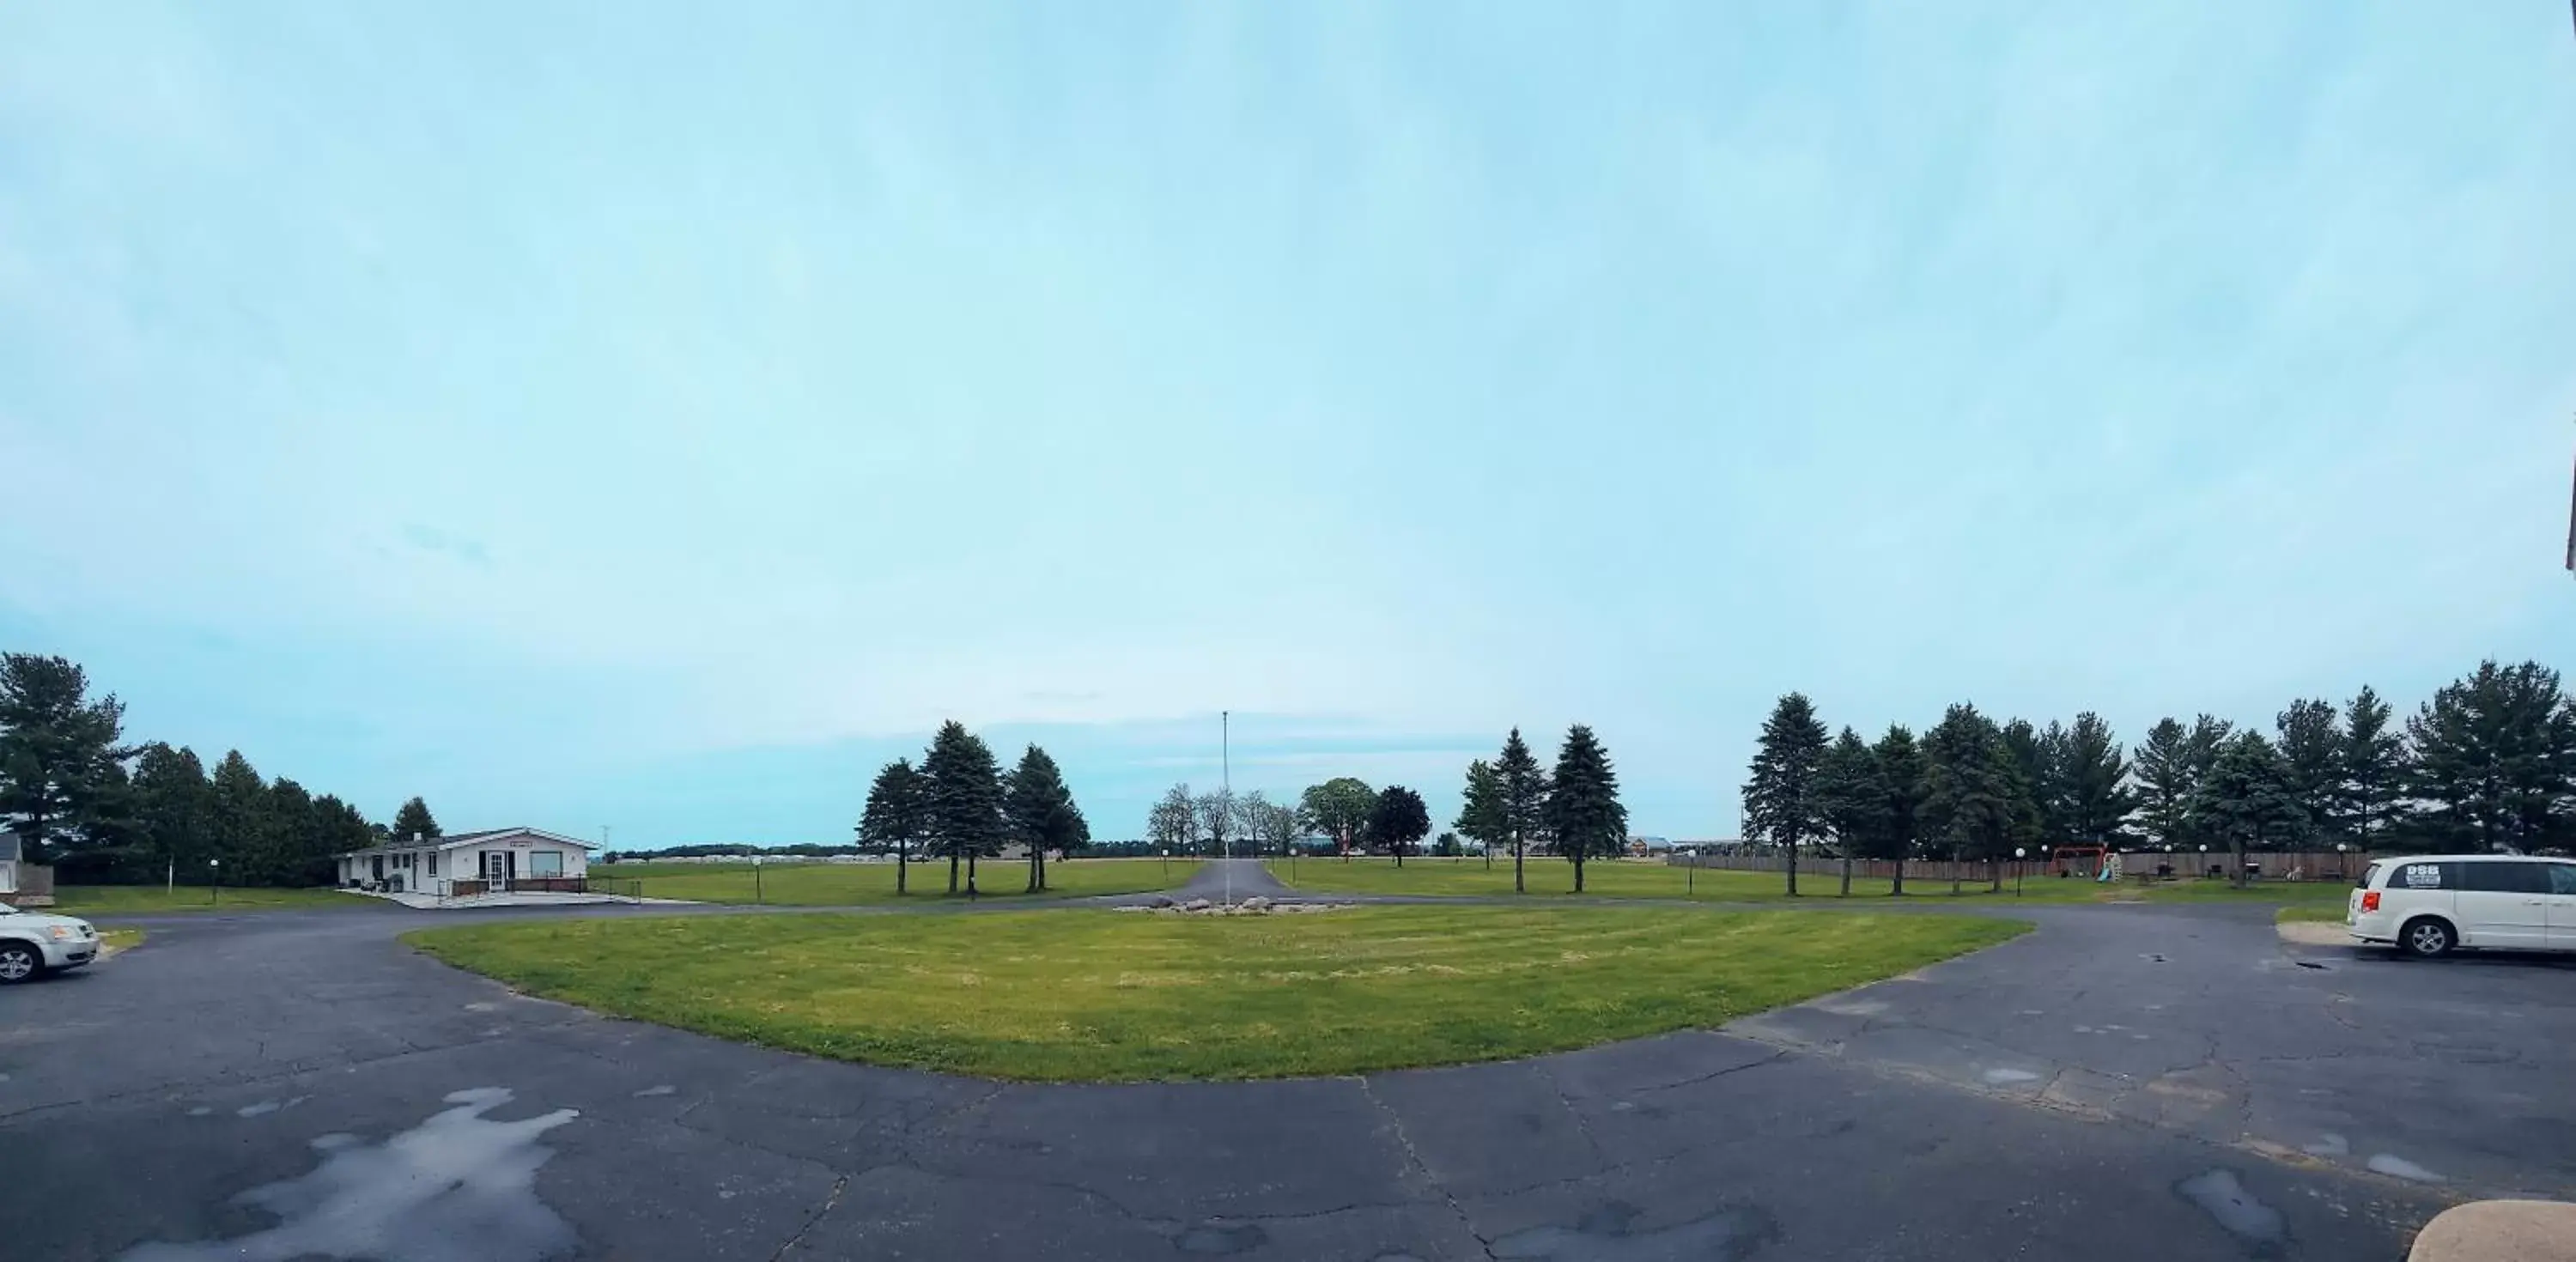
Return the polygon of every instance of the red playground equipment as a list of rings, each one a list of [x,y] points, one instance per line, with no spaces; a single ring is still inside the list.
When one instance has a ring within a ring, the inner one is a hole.
[[[2060,876],[2078,876],[2088,879],[2098,878],[2106,859],[2106,848],[2098,846],[2068,846],[2056,848],[2052,853],[2051,867],[2054,874]]]

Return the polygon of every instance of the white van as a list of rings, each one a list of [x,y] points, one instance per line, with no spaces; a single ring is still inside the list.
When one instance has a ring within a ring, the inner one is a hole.
[[[2368,865],[2348,900],[2347,927],[2358,943],[2390,946],[2419,957],[2439,956],[2457,947],[2541,951],[2576,951],[2576,860],[2490,855],[2422,855],[2375,860]]]

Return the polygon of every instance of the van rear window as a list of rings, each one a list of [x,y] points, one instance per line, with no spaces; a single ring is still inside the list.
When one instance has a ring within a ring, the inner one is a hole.
[[[2458,864],[2441,862],[2395,864],[2384,885],[2386,889],[2406,889],[2425,890],[2458,888]]]
[[[2374,886],[2377,877],[2384,865],[2376,860],[2367,865],[2358,878],[2356,888],[2368,889]]]

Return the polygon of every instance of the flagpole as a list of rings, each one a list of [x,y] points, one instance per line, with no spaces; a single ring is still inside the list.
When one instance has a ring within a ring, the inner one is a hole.
[[[1227,812],[1231,813],[1233,806],[1230,789],[1230,711],[1221,710],[1221,798]],[[1224,870],[1224,905],[1231,906],[1231,833],[1226,834],[1224,861],[1220,864]]]

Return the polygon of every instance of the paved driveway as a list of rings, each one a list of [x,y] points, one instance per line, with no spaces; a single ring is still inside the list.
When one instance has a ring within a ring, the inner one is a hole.
[[[2328,950],[2304,969],[2243,913],[2068,908],[2037,913],[2041,931],[1983,955],[1741,1024],[1534,1060],[1349,1078],[1240,1084],[1021,1086],[873,1069],[762,1050],[534,1001],[410,953],[392,935],[455,917],[385,911],[172,919],[128,957],[0,996],[0,1246],[8,1257],[515,1259],[1086,1258],[1616,1259],[2398,1257],[2412,1227],[2472,1186],[2564,1192],[2570,1180],[2574,972],[2526,962],[2394,965]]]

